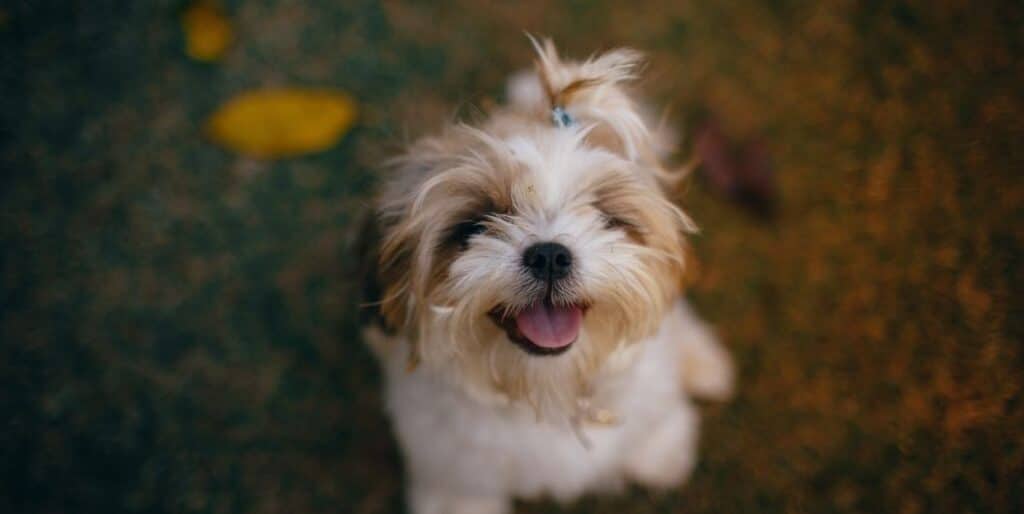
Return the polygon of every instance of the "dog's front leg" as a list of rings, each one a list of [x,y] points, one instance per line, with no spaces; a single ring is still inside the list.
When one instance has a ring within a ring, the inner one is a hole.
[[[699,318],[685,300],[680,300],[667,320],[670,332],[680,342],[681,356],[681,376],[683,388],[686,393],[697,398],[716,401],[727,401],[733,394],[735,373],[732,361],[727,349],[722,344],[708,325]]]

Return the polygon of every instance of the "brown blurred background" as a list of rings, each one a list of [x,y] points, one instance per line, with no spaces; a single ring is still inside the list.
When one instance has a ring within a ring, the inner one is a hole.
[[[552,36],[570,56],[628,44],[651,56],[644,89],[670,112],[684,136],[681,160],[700,148],[706,163],[679,199],[704,229],[693,241],[700,265],[690,295],[733,352],[740,368],[739,395],[730,404],[707,407],[700,467],[687,487],[663,495],[634,490],[622,497],[587,500],[569,509],[546,503],[523,504],[524,512],[737,513],[1024,513],[1022,249],[1024,244],[1024,6],[1019,2],[914,1],[586,2],[419,2],[236,0],[215,5],[231,32],[223,52],[204,62],[188,56],[182,22],[185,2],[42,1],[0,3],[0,511],[11,513],[209,512],[380,513],[401,511],[402,469],[380,409],[376,366],[357,338],[347,247],[355,218],[366,209],[378,162],[406,139],[500,97],[504,78],[532,59],[523,31]],[[360,121],[326,151],[278,160],[253,159],[214,145],[203,129],[207,116],[242,91],[269,86],[332,87],[348,92],[356,101]]]

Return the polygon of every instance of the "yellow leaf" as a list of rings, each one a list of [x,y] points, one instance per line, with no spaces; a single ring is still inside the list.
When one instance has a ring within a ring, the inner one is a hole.
[[[189,5],[182,14],[182,25],[185,37],[187,55],[195,60],[204,61],[214,61],[222,57],[232,39],[232,28],[229,20],[222,9],[215,2],[207,0],[197,0]]]
[[[243,93],[228,102],[215,112],[207,122],[207,130],[210,137],[216,142],[239,153],[260,158],[273,158],[299,155],[321,151],[331,147],[351,128],[356,116],[356,105],[349,95],[338,91],[323,89],[265,89]]]

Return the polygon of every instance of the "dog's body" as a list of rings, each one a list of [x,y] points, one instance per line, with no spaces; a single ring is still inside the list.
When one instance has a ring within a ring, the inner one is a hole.
[[[552,497],[567,502],[586,492],[617,491],[627,480],[662,489],[683,483],[696,462],[699,417],[688,395],[722,399],[730,394],[732,374],[729,359],[708,330],[681,300],[666,318],[658,334],[617,355],[596,382],[591,405],[577,428],[570,425],[574,420],[565,419],[562,423],[539,423],[533,410],[497,396],[468,395],[464,389],[425,369],[408,370],[408,345],[394,344],[385,364],[387,405],[406,460],[410,483],[408,498],[413,511],[418,514],[475,514],[507,512],[510,498]]]
[[[693,223],[665,197],[661,185],[670,175],[659,165],[665,139],[650,128],[620,84],[631,77],[638,55],[623,50],[581,63],[562,63],[549,42],[540,52],[539,73],[517,77],[510,86],[510,105],[476,128],[459,127],[416,143],[397,164],[397,174],[381,199],[381,243],[375,247],[379,283],[369,289],[382,321],[365,333],[385,367],[388,406],[409,472],[408,502],[416,514],[507,513],[512,498],[548,496],[567,501],[587,491],[608,491],[629,480],[657,488],[681,484],[695,463],[698,417],[689,395],[723,398],[732,390],[730,358],[680,297],[684,233]]]

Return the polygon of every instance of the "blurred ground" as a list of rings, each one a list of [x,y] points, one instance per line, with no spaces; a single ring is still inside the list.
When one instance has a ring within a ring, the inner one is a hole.
[[[691,296],[734,351],[742,372],[738,399],[708,410],[701,465],[689,486],[660,496],[637,490],[622,498],[587,500],[566,512],[790,512],[1007,513],[1024,511],[1022,251],[1024,247],[1024,9],[1019,2],[789,2],[453,2],[232,1],[224,4],[236,31],[234,43],[221,63],[199,64],[184,56],[178,2],[9,2],[0,7],[0,332],[0,509],[4,512],[199,512],[380,513],[400,510],[401,468],[380,410],[375,364],[356,338],[345,249],[353,218],[366,207],[375,164],[394,143],[500,94],[503,77],[531,58],[521,30],[552,35],[574,56],[624,43],[646,50],[653,58],[645,86],[659,102],[673,104],[684,129],[712,113],[732,138],[762,138],[773,152],[780,196],[773,221],[758,221],[696,183],[680,199],[705,230],[694,242],[702,266]],[[336,86],[360,101],[361,123],[339,146],[318,155],[266,164],[243,159],[214,147],[201,137],[202,121],[220,104],[243,89],[267,85]],[[524,504],[528,513],[558,510],[553,504]]]

